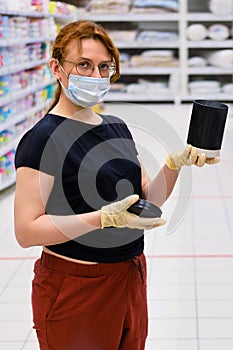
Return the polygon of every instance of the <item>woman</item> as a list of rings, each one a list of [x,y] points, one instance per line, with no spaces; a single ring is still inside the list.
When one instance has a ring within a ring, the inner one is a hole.
[[[17,171],[15,201],[15,232],[19,245],[25,248],[35,246],[43,247],[42,256],[35,262],[32,296],[33,318],[41,350],[144,350],[147,333],[146,265],[143,249],[143,231],[163,225],[165,221],[161,218],[142,218],[128,212],[127,209],[141,197],[161,206],[173,190],[181,166],[195,164],[201,167],[206,161],[205,155],[198,157],[195,149],[191,147],[169,155],[165,164],[157,176],[152,180],[148,178],[140,162],[131,133],[124,122],[119,117],[96,114],[91,107],[102,101],[115,81],[119,78],[119,53],[106,32],[100,25],[87,21],[77,21],[63,27],[55,40],[50,61],[50,68],[57,82],[57,88],[52,106],[43,118],[22,137],[16,153],[15,163]]]

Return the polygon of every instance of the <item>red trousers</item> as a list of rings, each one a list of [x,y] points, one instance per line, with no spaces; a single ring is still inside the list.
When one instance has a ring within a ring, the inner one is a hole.
[[[35,264],[32,291],[32,300],[34,327],[36,330],[41,350],[144,350],[148,325],[146,283],[146,263],[144,254],[126,262],[89,265],[67,261],[43,252],[41,257]]]

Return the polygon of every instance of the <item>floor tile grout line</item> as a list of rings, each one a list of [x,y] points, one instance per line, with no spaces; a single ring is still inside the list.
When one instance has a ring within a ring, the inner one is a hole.
[[[199,320],[198,305],[198,301],[197,282],[197,276],[196,263],[196,259],[193,257],[192,261],[193,263],[193,269],[194,289],[194,300],[195,314],[196,334],[196,338],[197,350],[200,350],[200,339],[199,334],[200,336],[199,327]],[[194,209],[194,203],[192,200],[191,205],[191,219],[192,223],[191,227],[192,247],[193,256],[194,256],[196,255],[195,235],[195,228]]]
[[[17,267],[11,275],[9,279],[2,289],[0,293],[0,298],[1,296],[7,288],[12,280],[16,275],[20,269],[24,262],[25,261],[21,261]]]

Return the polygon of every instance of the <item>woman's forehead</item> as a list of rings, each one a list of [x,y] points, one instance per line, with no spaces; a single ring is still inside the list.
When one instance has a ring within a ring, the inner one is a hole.
[[[97,39],[97,40],[89,38],[85,38],[87,39],[82,39],[80,42],[76,40],[74,40],[67,46],[66,53],[70,57],[87,57],[85,58],[92,57],[100,57],[104,56],[105,58],[103,59],[109,59],[110,55],[106,47],[101,41]]]

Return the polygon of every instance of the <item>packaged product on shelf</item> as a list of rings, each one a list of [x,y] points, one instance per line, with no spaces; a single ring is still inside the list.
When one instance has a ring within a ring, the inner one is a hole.
[[[11,110],[9,106],[5,105],[6,106],[1,106],[0,109],[0,127],[2,122],[3,125],[4,122],[8,120],[8,119],[11,115]]]
[[[14,132],[11,130],[4,130],[0,132],[0,147],[6,146],[4,145],[9,142],[13,138]]]
[[[218,16],[227,16],[233,14],[233,4],[232,0],[210,0],[209,3],[209,8],[212,13]]]
[[[179,1],[177,0],[134,0],[133,2],[133,6],[132,11],[135,12],[141,12],[139,13],[146,12],[152,12],[156,13],[167,12],[177,12],[179,7]]]
[[[147,96],[154,95],[162,95],[167,94],[171,91],[170,90],[168,86],[168,83],[163,81],[159,82],[158,81],[154,82],[152,81],[148,81],[144,79],[139,79],[137,83],[132,83],[127,85],[126,90],[127,93],[132,94],[139,94],[137,95],[144,94],[145,94],[146,91]]]
[[[53,14],[62,15],[71,15],[72,11],[74,7],[68,3],[61,2],[57,1],[49,1],[49,13]],[[80,0],[78,1],[77,2],[77,6],[81,6],[81,0]]]
[[[189,88],[190,93],[193,95],[214,94],[219,94],[221,91],[221,85],[219,81],[217,80],[208,80],[202,79],[204,80],[199,79],[201,80],[193,81],[189,82],[188,86]]]
[[[209,52],[205,55],[208,62],[210,64],[213,66],[222,68],[231,69],[232,71],[233,63],[233,49],[221,49],[223,50],[218,50]]]
[[[233,96],[233,83],[225,83],[227,84],[223,84],[222,88],[222,92],[227,94],[231,94],[229,95]]]
[[[191,24],[187,29],[187,38],[192,41],[199,41],[203,40],[207,38],[208,31],[206,26],[200,23],[195,23],[197,24]]]
[[[178,40],[178,34],[177,32],[167,31],[149,30],[144,30],[139,32],[136,38],[137,41],[147,42],[160,41],[167,41]]]
[[[143,51],[140,55],[133,55],[130,60],[130,66],[133,67],[171,67],[176,66],[178,65],[178,61],[176,57],[174,57],[174,53],[173,50],[145,50],[147,51]]]
[[[130,0],[91,0],[89,4],[87,6],[87,10],[94,13],[125,13],[129,12],[130,8],[131,2]]]
[[[209,26],[208,31],[208,37],[213,40],[220,41],[222,41],[228,39],[230,35],[230,29],[225,25],[220,23],[216,23]]]
[[[109,30],[108,32],[110,36],[114,42],[134,42],[134,41],[136,38],[138,31],[136,30]]]
[[[8,76],[1,76],[0,79],[0,96],[3,96],[9,93],[11,87],[10,84],[10,77]]]
[[[0,157],[0,189],[4,187],[4,182],[6,182],[10,180],[10,179],[14,179],[15,171],[14,160],[15,154],[15,150],[10,150],[10,151],[5,154],[5,155]]]
[[[4,39],[8,38],[9,34],[8,25],[9,25],[8,20],[8,16],[2,15],[0,15],[0,39]]]
[[[205,58],[201,56],[193,56],[188,59],[188,66],[191,67],[203,67],[207,66],[208,63],[207,62],[206,58]]]

